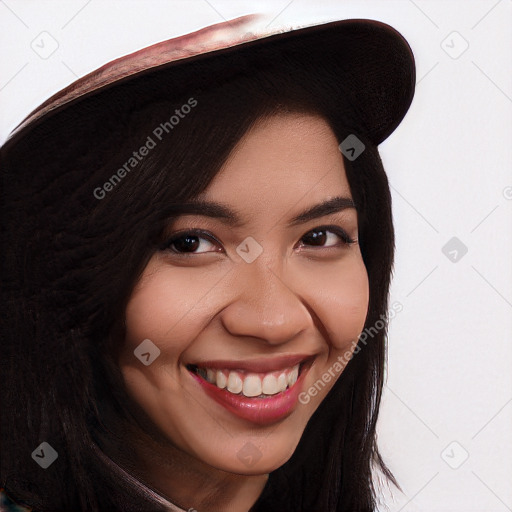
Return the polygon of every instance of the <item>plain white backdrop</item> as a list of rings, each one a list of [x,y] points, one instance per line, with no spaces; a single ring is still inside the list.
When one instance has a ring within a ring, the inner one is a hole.
[[[378,426],[380,451],[403,488],[403,493],[383,490],[381,511],[505,512],[512,509],[512,19],[512,0],[315,0],[279,0],[267,1],[231,0],[148,1],[120,0],[0,0],[0,143],[30,111],[55,92],[108,61],[141,48],[239,15],[261,12],[269,14],[266,24],[272,29],[349,18],[371,18],[391,24],[408,39],[417,60],[417,85],[415,99],[403,123],[379,148],[391,183],[396,234],[396,261],[390,303],[399,301],[404,308],[390,322],[388,374]]]

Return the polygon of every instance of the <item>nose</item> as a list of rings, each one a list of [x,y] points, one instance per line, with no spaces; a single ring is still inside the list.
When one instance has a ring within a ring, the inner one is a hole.
[[[278,274],[262,261],[257,263],[246,264],[242,271],[236,275],[232,284],[235,298],[221,313],[221,320],[225,329],[235,336],[247,336],[264,340],[270,344],[276,345],[288,342],[313,325],[313,320],[308,309],[304,304],[289,282],[285,281],[282,273]],[[230,296],[233,300],[233,291]]]

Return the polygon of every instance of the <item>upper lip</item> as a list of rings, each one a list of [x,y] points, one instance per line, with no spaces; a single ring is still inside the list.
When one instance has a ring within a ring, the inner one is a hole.
[[[264,358],[244,360],[234,361],[236,360],[208,360],[192,363],[192,365],[202,368],[238,370],[257,373],[264,373],[281,370],[292,367],[314,357],[310,354],[297,354],[293,355],[279,356],[271,358]]]

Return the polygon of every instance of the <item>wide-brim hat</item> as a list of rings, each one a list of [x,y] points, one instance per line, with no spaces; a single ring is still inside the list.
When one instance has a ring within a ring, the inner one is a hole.
[[[253,25],[260,15],[248,15],[207,27],[195,32],[158,43],[112,61],[79,79],[52,96],[32,112],[12,131],[2,149],[6,152],[37,127],[38,132],[44,131],[48,121],[64,111],[92,102],[89,112],[98,106],[98,98],[104,94],[108,105],[108,93],[117,88],[116,98],[122,97],[123,88],[129,88],[129,97],[141,97],[145,102],[151,93],[152,83],[165,75],[178,73],[179,69],[192,63],[199,69],[206,62],[235,55],[238,62],[256,52],[266,51],[275,59],[293,57],[300,66],[303,60],[305,68],[314,72],[317,64],[339,78],[339,91],[329,91],[333,96],[344,95],[344,105],[349,105],[357,122],[359,133],[376,145],[386,139],[402,121],[412,101],[415,85],[415,65],[413,53],[405,38],[394,28],[382,22],[366,19],[349,19],[288,29],[253,31]]]

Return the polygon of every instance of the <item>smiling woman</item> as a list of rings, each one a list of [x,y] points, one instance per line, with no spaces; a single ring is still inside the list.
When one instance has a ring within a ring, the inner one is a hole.
[[[2,484],[11,498],[36,510],[133,511],[371,511],[376,507],[371,469],[378,467],[393,481],[376,448],[375,429],[383,380],[387,307],[394,243],[389,189],[377,148],[404,117],[413,95],[414,62],[407,44],[391,27],[366,20],[349,20],[251,40],[222,51],[206,51],[200,40],[227,28],[223,26],[129,56],[117,70],[114,62],[49,100],[24,123],[2,148],[4,308],[6,322],[3,377],[5,389],[2,439],[9,439],[2,460]],[[196,104],[100,202],[91,192],[112,175],[173,111],[193,96]],[[198,57],[177,60],[171,49],[183,51],[183,41],[201,49]],[[362,331],[384,321],[372,341],[357,345]],[[131,65],[137,71],[126,80]]]
[[[221,485],[228,473],[252,475],[251,493],[245,491],[234,511],[250,507],[267,481],[267,475],[291,457],[311,416],[334,383],[307,404],[298,406],[298,393],[317,380],[363,330],[368,306],[368,276],[357,241],[358,225],[355,207],[340,212],[300,221],[289,227],[289,219],[336,194],[349,199],[351,194],[336,138],[323,117],[288,113],[258,123],[242,139],[200,199],[223,203],[240,212],[245,221],[237,229],[216,220],[187,215],[174,220],[170,241],[151,257],[130,297],[126,310],[126,334],[118,363],[130,394],[167,438],[175,442],[153,447],[160,457],[180,462],[180,466],[193,467]],[[152,479],[161,490],[171,487],[179,503],[188,504],[202,495],[200,479],[190,482],[188,474],[179,479],[171,470],[167,475],[158,464],[152,467]],[[142,339],[150,339],[162,352],[148,369],[132,356]],[[249,235],[254,241],[249,244],[249,254],[259,248],[258,255],[249,265],[236,251]],[[251,445],[259,456],[248,468],[245,459],[236,455]],[[200,498],[198,509],[207,509]],[[141,438],[135,434],[131,445]]]

